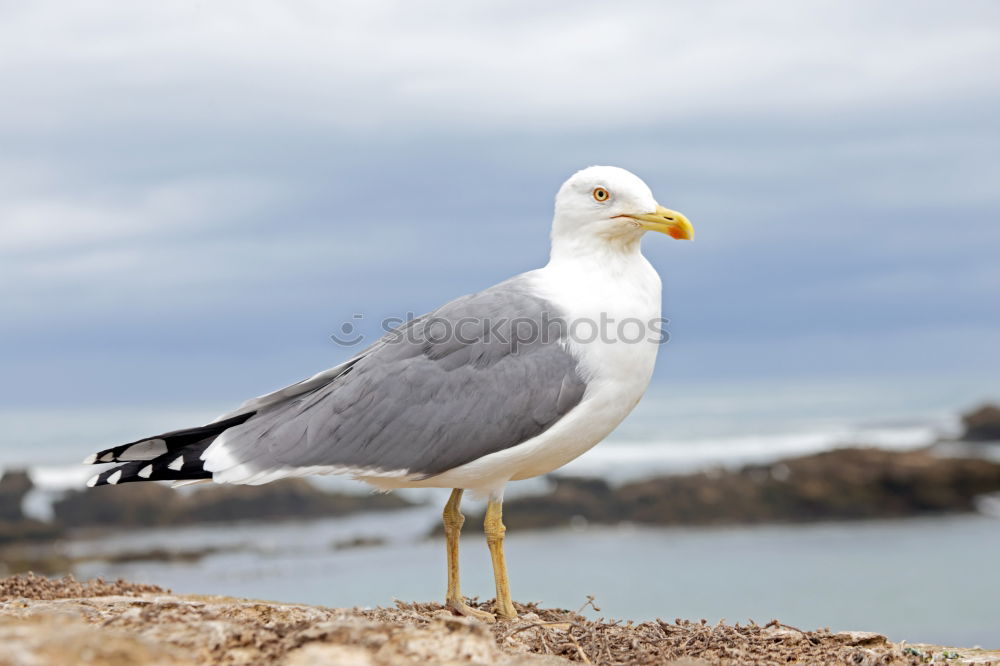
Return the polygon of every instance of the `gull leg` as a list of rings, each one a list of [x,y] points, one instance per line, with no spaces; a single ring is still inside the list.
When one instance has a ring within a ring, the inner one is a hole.
[[[446,539],[448,571],[448,583],[446,601],[446,606],[463,615],[476,618],[489,623],[495,622],[495,618],[492,614],[473,608],[466,604],[460,590],[459,559],[459,542],[461,529],[464,523],[464,517],[460,511],[460,505],[463,493],[463,489],[455,488],[452,492],[443,512],[443,521]]]
[[[502,521],[502,500],[496,499],[491,499],[488,504],[484,522],[484,530],[491,556],[496,584],[496,602],[494,610],[498,617],[508,620],[517,618],[517,614],[511,599],[503,546],[504,537],[506,529]]]

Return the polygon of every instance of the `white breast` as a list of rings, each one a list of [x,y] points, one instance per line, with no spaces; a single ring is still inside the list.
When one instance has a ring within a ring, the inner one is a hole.
[[[570,338],[566,346],[578,359],[587,388],[581,402],[563,418],[543,433],[519,445],[488,455],[429,479],[408,483],[401,480],[365,479],[386,489],[405,485],[467,488],[477,495],[499,495],[508,481],[546,474],[568,463],[604,439],[632,410],[645,392],[651,377],[659,344],[656,327],[660,318],[661,288],[659,276],[640,253],[610,262],[572,262],[552,264],[528,274],[537,290],[563,313],[569,326]]]
[[[566,265],[548,266],[537,273],[539,289],[563,312],[569,325],[570,339],[567,347],[579,360],[587,388],[581,403],[550,430],[521,446],[535,445],[538,451],[510,478],[517,479],[548,473],[577,457],[605,438],[632,410],[643,396],[651,378],[659,345],[659,330],[661,310],[661,284],[658,274],[640,254],[635,254],[618,263],[595,266],[582,262]]]

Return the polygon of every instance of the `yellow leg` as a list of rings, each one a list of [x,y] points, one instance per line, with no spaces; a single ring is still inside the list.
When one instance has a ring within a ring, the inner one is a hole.
[[[488,504],[484,522],[484,530],[491,555],[496,585],[496,602],[494,610],[497,616],[503,619],[516,619],[517,615],[511,599],[503,546],[503,542],[506,529],[502,521],[502,501],[491,499]]]
[[[495,618],[492,614],[473,608],[466,604],[460,590],[459,559],[459,542],[461,530],[464,523],[464,517],[460,511],[460,504],[464,490],[456,488],[452,492],[443,512],[443,521],[446,539],[448,571],[448,583],[446,601],[446,605],[453,610],[463,615],[476,618],[486,622],[495,622]]]

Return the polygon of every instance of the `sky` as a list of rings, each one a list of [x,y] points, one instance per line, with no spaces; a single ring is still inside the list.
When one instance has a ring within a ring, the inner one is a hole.
[[[886,0],[606,2],[197,1],[61,3],[0,1],[0,398],[7,408],[43,406],[235,404],[335,364],[353,353],[329,339],[346,322],[358,323],[370,342],[384,317],[419,313],[545,262],[554,193],[566,176],[593,163],[632,169],[649,184],[662,205],[685,212],[698,231],[695,244],[648,237],[643,249],[662,275],[671,340],[661,352],[655,382],[685,383],[995,375],[1000,369],[1000,77],[1000,4],[989,0],[891,2]]]

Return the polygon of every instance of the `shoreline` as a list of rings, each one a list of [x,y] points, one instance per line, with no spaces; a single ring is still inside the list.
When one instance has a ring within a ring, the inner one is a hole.
[[[490,625],[454,615],[439,604],[397,602],[397,608],[332,608],[240,598],[197,595],[176,595],[152,585],[98,581],[78,582],[71,578],[52,580],[29,575],[0,580],[0,639],[5,647],[7,663],[18,666],[41,662],[57,666],[81,663],[81,654],[90,664],[253,664],[295,666],[318,663],[385,664],[486,664],[554,666],[573,663],[622,664],[731,665],[786,662],[850,664],[919,664],[944,661],[955,664],[1000,664],[1000,651],[917,644],[892,643],[881,634],[863,631],[802,630],[776,621],[730,625],[687,620],[635,622],[591,620],[571,610],[543,608],[533,604],[517,604],[520,619]],[[52,634],[59,633],[61,641],[51,641]]]
[[[549,491],[514,496],[505,501],[504,522],[515,534],[568,527],[633,525],[657,527],[775,525],[979,514],[992,516],[1000,505],[1000,464],[985,457],[963,458],[936,454],[933,449],[906,451],[847,448],[731,470],[722,469],[659,477],[616,485],[599,478],[551,477]],[[137,544],[120,537],[152,529],[177,530],[227,524],[233,531],[248,524],[261,526],[371,514],[375,512],[410,511],[424,523],[424,538],[441,536],[437,505],[412,503],[395,494],[355,495],[326,491],[303,479],[287,480],[263,486],[205,486],[182,493],[160,484],[137,484],[70,492],[54,504],[54,520],[45,522],[26,517],[16,508],[33,489],[29,476],[23,473],[0,477],[0,497],[7,509],[0,519],[0,575],[32,570],[53,574],[77,571],[79,565],[98,560],[111,565],[138,561],[191,562],[222,553],[254,550],[250,545],[225,541]],[[362,532],[340,535],[334,549],[383,546],[390,536]],[[482,520],[472,505],[465,511],[471,524]],[[99,549],[74,547],[89,542],[104,545]]]

